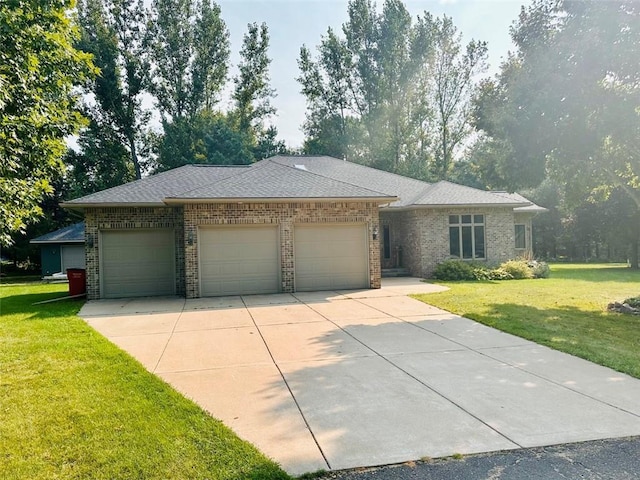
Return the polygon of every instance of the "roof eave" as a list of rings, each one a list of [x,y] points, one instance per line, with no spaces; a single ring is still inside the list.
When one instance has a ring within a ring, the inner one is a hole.
[[[525,207],[520,207],[513,209],[518,213],[542,213],[550,211],[547,208],[539,206],[523,206]]]
[[[29,244],[65,244],[76,243],[81,244],[85,242],[85,240],[84,239],[78,240],[59,239],[57,240],[30,240]]]
[[[220,197],[216,198],[165,198],[165,204],[170,205],[213,203],[283,203],[306,202],[370,202],[382,204],[396,201],[399,197],[263,197],[257,198],[253,197],[249,198],[245,197]]]
[[[96,203],[98,202],[84,203],[64,202],[59,205],[64,208],[82,210],[88,208],[100,208],[123,207],[151,207],[155,208],[160,207],[166,207],[165,203],[159,202],[112,202]]]
[[[391,205],[388,208],[395,210],[429,209],[465,208],[514,208],[527,206],[520,203],[516,204],[489,204],[485,203],[467,204],[455,204],[451,203],[449,204],[415,204],[399,206],[395,207]]]

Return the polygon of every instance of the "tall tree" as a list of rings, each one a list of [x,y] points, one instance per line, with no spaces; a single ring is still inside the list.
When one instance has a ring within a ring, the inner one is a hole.
[[[640,131],[640,72],[636,60],[640,54],[640,5],[632,1],[612,1],[608,2],[539,0],[523,10],[511,33],[519,49],[503,67],[498,79],[484,85],[477,109],[478,124],[492,139],[507,147],[510,153],[502,156],[501,170],[512,187],[527,183],[536,185],[548,174],[562,178],[567,187],[567,199],[576,203],[596,188],[622,188],[640,211],[640,150],[638,142]],[[638,245],[636,241],[631,247],[631,258],[638,258]]]
[[[126,183],[134,179],[135,174],[129,158],[129,153],[122,143],[118,134],[110,125],[97,122],[92,119],[88,127],[84,129],[78,139],[78,150],[70,148],[63,159],[67,169],[64,176],[64,195],[75,198]]]
[[[244,137],[233,132],[225,115],[217,115],[214,110],[227,78],[229,55],[229,34],[221,15],[220,7],[210,0],[193,1],[189,0],[154,0],[149,44],[153,63],[153,82],[152,87],[162,119],[163,133],[156,147],[157,159],[155,169],[160,171],[190,163],[216,163],[220,161],[219,151],[230,152],[227,146],[244,142]],[[241,164],[247,161],[242,147],[237,153],[233,153],[229,158],[238,158]],[[211,138],[218,138],[222,143],[219,150],[211,145]]]
[[[77,25],[70,13],[75,6],[74,0],[51,0],[47,1],[9,0],[0,4],[0,120],[0,245],[10,245],[12,233],[24,231],[27,225],[37,219],[42,213],[40,205],[44,196],[52,191],[51,183],[63,170],[61,158],[66,149],[64,137],[75,133],[83,122],[76,109],[77,99],[73,90],[74,85],[84,82],[95,72],[90,56],[75,49],[73,44],[78,35]]]
[[[210,0],[201,0],[195,3],[191,0],[154,0],[150,28],[150,49],[153,60],[153,91],[157,99],[157,103],[164,120],[191,117],[204,109],[212,110],[218,100],[218,95],[225,83],[228,69],[229,47],[229,34],[225,24],[220,15],[220,7]]]
[[[90,89],[96,103],[90,106],[91,114],[95,121],[117,133],[123,146],[127,149],[136,178],[141,178],[145,160],[140,158],[139,151],[143,146],[146,136],[146,129],[151,115],[143,105],[143,96],[148,90],[148,76],[150,65],[147,47],[147,16],[143,0],[81,0],[78,5],[79,16],[82,34],[80,48],[94,56],[95,63],[100,69],[100,74]]]
[[[302,47],[298,64],[301,72],[298,80],[307,99],[308,111],[304,128],[307,135],[305,146],[307,150],[338,152],[346,157],[384,169],[422,178],[446,178],[458,148],[469,135],[470,101],[476,80],[486,61],[486,44],[472,41],[464,49],[458,33],[449,18],[435,19],[427,12],[413,21],[404,4],[399,0],[385,0],[380,13],[372,0],[351,0],[348,6],[348,20],[343,26],[344,39],[339,38],[331,29],[322,39],[318,49],[318,60],[313,59],[308,47]]]
[[[301,47],[298,63],[301,74],[297,79],[302,87],[302,94],[307,98],[308,112],[304,127],[307,134],[304,148],[307,153],[319,153],[326,154],[339,158],[352,158],[354,154],[348,147],[354,143],[349,137],[350,129],[348,125],[353,110],[350,94],[351,57],[344,40],[339,39],[333,30],[329,28],[319,47],[320,55],[318,62],[314,62],[307,46]]]
[[[447,179],[458,149],[464,140],[470,136],[472,115],[472,96],[475,91],[475,78],[486,70],[487,48],[486,42],[470,41],[464,50],[460,34],[449,17],[445,16],[435,21],[435,52],[433,86],[435,116],[435,128],[437,140],[434,160],[431,170],[436,178]]]
[[[243,39],[243,44],[240,52],[241,58],[239,65],[239,73],[234,79],[235,88],[232,97],[234,101],[234,114],[238,122],[238,129],[243,132],[249,132],[257,136],[265,127],[264,123],[276,111],[270,100],[275,97],[275,90],[270,87],[269,67],[272,60],[268,57],[269,39],[268,26],[264,24],[250,23]]]
[[[156,0],[155,5],[158,24],[153,33],[153,52],[159,66],[165,56],[170,59],[167,65],[157,68],[161,75],[154,88],[163,117],[163,135],[157,147],[158,159],[156,170],[164,170],[189,163],[232,164],[246,164],[273,154],[287,151],[283,142],[277,140],[277,130],[268,124],[268,119],[276,112],[270,101],[276,93],[270,86],[269,69],[271,61],[268,55],[269,35],[266,24],[249,23],[240,53],[239,72],[234,78],[234,88],[231,94],[233,105],[229,113],[215,111],[216,95],[224,87],[228,63],[228,34],[220,16],[220,8],[206,0],[198,6],[200,13],[192,14],[189,1],[175,3],[167,0]]]

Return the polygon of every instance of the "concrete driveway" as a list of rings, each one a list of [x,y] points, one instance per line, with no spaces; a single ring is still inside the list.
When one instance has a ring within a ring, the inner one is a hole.
[[[166,298],[91,301],[79,313],[88,323],[147,367],[281,464],[290,473],[379,465],[423,458],[475,453],[635,435],[640,435],[640,381],[614,371],[498,331],[409,298],[405,294],[435,291],[440,288],[411,279],[385,279],[381,290],[303,293],[198,299]]]

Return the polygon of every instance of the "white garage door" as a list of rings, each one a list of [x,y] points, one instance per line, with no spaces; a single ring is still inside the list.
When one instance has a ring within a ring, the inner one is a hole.
[[[85,269],[85,250],[84,245],[62,245],[61,250],[61,254],[62,272],[66,272],[67,269],[72,268]]]
[[[367,229],[365,225],[324,225],[300,226],[295,227],[295,283],[297,291],[304,291],[357,288],[369,288]]]
[[[101,257],[100,261],[101,289],[101,297],[106,298],[171,295],[175,294],[175,246],[174,231],[169,229],[153,229],[155,230],[101,231],[100,244]]]
[[[279,291],[279,247],[277,227],[206,227],[199,230],[198,242],[199,246],[200,296],[206,296],[275,293]]]

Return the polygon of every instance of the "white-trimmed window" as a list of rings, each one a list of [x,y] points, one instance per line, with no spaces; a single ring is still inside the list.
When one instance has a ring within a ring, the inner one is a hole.
[[[486,259],[485,236],[485,219],[484,215],[478,215],[465,214],[461,215],[449,215],[450,257],[466,259]]]
[[[526,237],[526,226],[523,224],[515,224],[515,248],[524,250],[527,246]]]

